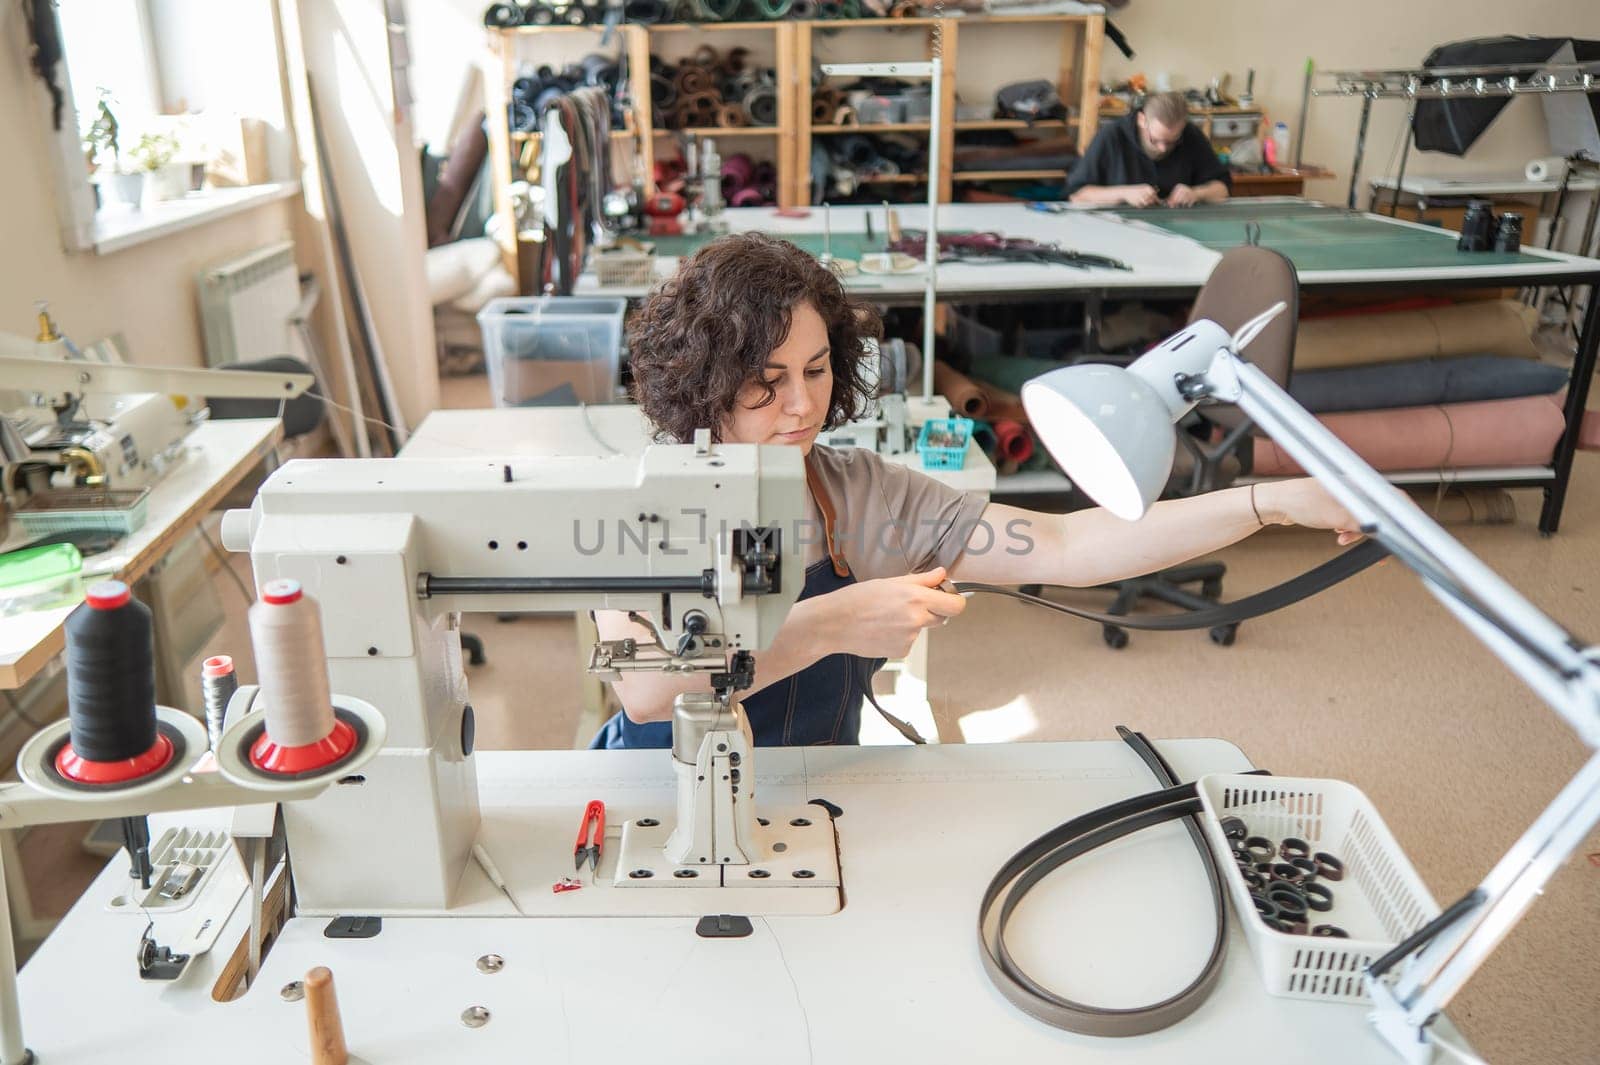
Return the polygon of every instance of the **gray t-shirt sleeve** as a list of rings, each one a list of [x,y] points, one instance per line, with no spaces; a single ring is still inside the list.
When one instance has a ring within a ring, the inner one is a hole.
[[[836,535],[853,575],[860,580],[900,576],[941,566],[950,567],[960,558],[988,503],[983,496],[954,489],[924,474],[860,448],[832,449],[818,444],[813,450],[813,463],[837,513]]]

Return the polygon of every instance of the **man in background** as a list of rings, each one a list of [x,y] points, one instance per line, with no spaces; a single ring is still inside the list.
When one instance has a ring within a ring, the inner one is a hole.
[[[1231,183],[1228,167],[1220,161],[1205,135],[1188,121],[1188,104],[1182,93],[1166,92],[1147,97],[1143,107],[1103,127],[1067,176],[1066,191],[1074,204],[1187,207],[1202,202],[1222,202],[1230,197]]]

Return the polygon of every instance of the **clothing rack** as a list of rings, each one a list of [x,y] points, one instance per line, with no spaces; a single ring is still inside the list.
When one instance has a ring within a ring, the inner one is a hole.
[[[1416,101],[1512,97],[1522,95],[1600,92],[1600,61],[1560,62],[1529,61],[1524,63],[1369,70],[1335,70],[1315,72],[1327,85],[1313,88],[1312,96],[1361,97],[1362,109],[1350,175],[1347,206],[1354,210],[1369,121],[1373,100],[1402,98],[1410,102],[1398,179],[1390,211],[1394,215],[1413,137]]]

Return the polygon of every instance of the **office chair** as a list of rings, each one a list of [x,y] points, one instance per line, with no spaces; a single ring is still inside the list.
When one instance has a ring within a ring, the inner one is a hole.
[[[1243,355],[1282,387],[1288,388],[1298,321],[1298,278],[1292,262],[1278,252],[1257,246],[1242,246],[1226,251],[1198,294],[1188,320],[1210,319],[1231,332],[1281,299],[1289,309],[1268,325]],[[1235,406],[1222,404],[1199,407],[1179,429],[1180,447],[1167,491],[1168,496],[1195,496],[1226,486],[1251,472],[1253,422]],[[1118,593],[1107,613],[1126,614],[1142,599],[1156,599],[1192,612],[1214,606],[1221,596],[1225,564],[1199,562],[1106,585]],[[1102,635],[1108,646],[1119,650],[1129,642],[1126,629],[1105,624]],[[1237,624],[1210,629],[1210,639],[1222,647],[1234,644]],[[1198,594],[1183,586],[1199,584]]]

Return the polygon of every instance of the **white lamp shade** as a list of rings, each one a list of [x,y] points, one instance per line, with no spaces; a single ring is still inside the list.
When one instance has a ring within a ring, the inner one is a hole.
[[[1068,478],[1094,501],[1124,520],[1137,520],[1160,495],[1169,478],[1175,454],[1176,440],[1169,405],[1148,382],[1124,369],[1106,365],[1076,365],[1052,371],[1025,383],[1020,395],[1034,431]]]

